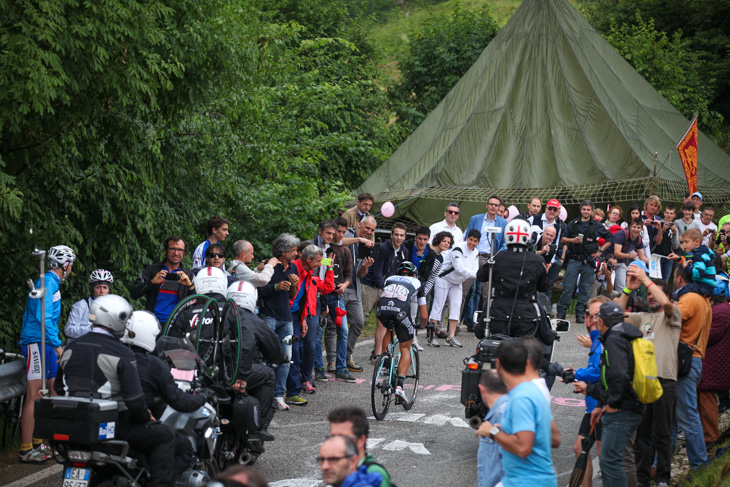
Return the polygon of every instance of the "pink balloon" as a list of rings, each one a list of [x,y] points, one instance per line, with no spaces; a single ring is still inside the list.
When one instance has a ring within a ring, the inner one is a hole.
[[[567,211],[564,206],[561,206],[560,212],[559,215],[560,220],[565,221],[567,220],[568,214],[567,216]]]
[[[388,201],[381,206],[381,214],[387,218],[389,218],[393,216],[395,209],[394,205],[389,201]]]
[[[508,208],[508,216],[507,220],[509,221],[513,219],[517,216],[518,216],[520,212],[519,211],[514,205],[510,205]]]

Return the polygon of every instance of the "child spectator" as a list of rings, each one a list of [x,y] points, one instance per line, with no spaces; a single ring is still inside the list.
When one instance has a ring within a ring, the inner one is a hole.
[[[716,284],[715,281],[716,270],[714,262],[715,258],[714,253],[706,246],[702,244],[702,232],[698,229],[692,228],[683,233],[681,240],[681,246],[685,255],[681,257],[674,253],[669,255],[670,259],[678,261],[685,269],[687,273],[691,278],[698,292],[706,297],[712,296]]]

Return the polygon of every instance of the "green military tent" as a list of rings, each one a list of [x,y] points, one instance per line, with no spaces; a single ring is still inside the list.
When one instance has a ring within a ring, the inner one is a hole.
[[[598,204],[629,202],[655,194],[668,201],[681,202],[687,187],[680,159],[675,150],[665,159],[688,128],[689,122],[614,50],[610,44],[565,0],[525,0],[461,80],[396,151],[357,191],[373,193],[378,204],[390,199],[397,207],[395,216],[426,224],[441,219],[445,203],[453,200],[462,204],[462,218],[484,210],[484,204],[491,193],[499,195],[508,203],[523,207],[533,195],[545,200],[555,196],[565,205],[574,205],[586,197]],[[729,200],[730,157],[701,132],[698,138],[698,185],[706,201],[719,205]]]

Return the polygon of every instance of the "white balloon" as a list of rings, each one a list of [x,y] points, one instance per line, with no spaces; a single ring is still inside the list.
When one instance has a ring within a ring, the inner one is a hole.
[[[567,220],[568,214],[567,216],[567,211],[564,206],[561,206],[560,212],[559,215],[560,220],[565,221]]]
[[[507,220],[509,221],[513,219],[517,216],[518,216],[520,212],[519,211],[514,205],[510,205],[508,208],[508,216]]]
[[[389,218],[393,216],[395,209],[394,205],[389,201],[388,201],[381,206],[381,213],[384,217]]]

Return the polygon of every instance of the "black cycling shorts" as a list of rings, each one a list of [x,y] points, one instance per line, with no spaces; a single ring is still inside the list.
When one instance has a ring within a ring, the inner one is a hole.
[[[590,423],[590,413],[585,413],[582,420],[579,430],[578,435],[584,437],[588,437],[590,433],[591,424]],[[594,430],[595,436],[598,441],[602,440],[601,439],[601,422],[599,421]]]
[[[410,309],[406,310],[398,307],[400,309],[382,309],[380,305],[376,309],[376,318],[388,329],[394,329],[399,342],[404,343],[413,339],[414,337],[414,326],[410,314]]]

